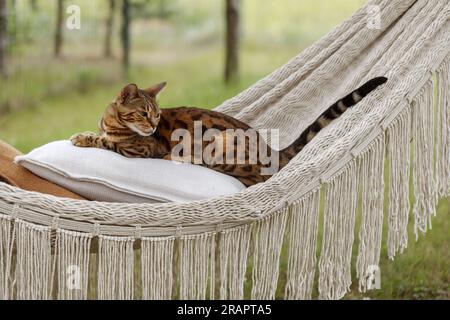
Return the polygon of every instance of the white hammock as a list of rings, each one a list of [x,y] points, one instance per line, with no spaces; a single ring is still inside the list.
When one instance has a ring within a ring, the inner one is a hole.
[[[318,271],[318,290],[320,299],[337,299],[344,296],[351,284],[351,259],[357,212],[361,212],[361,226],[359,230],[359,250],[356,267],[361,292],[369,289],[367,281],[368,272],[379,265],[383,218],[384,189],[388,187],[388,255],[392,258],[407,247],[407,228],[409,213],[412,208],[416,236],[428,230],[438,199],[450,195],[450,4],[448,0],[373,0],[325,37],[275,72],[217,108],[257,128],[280,128],[281,147],[287,146],[320,114],[336,100],[367,80],[376,76],[387,76],[389,81],[323,131],[281,171],[265,183],[256,185],[232,196],[180,204],[123,204],[68,200],[22,190],[0,183],[0,299],[83,299],[87,298],[110,299],[203,299],[208,298],[243,299],[245,274],[252,272],[251,299],[273,299],[278,283],[281,247],[287,245],[286,299],[308,299],[312,297],[316,267]],[[380,6],[381,29],[368,29],[368,12],[372,5]],[[321,197],[324,201],[323,236],[320,254],[316,259]],[[409,202],[410,174],[412,175],[414,200]],[[384,184],[385,159],[388,164],[388,183]]]

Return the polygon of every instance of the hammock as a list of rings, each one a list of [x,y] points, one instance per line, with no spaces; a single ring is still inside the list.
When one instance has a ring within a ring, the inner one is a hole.
[[[389,203],[386,210],[388,255],[391,259],[407,247],[409,214],[411,208],[416,238],[430,228],[438,199],[450,195],[450,5],[448,0],[372,0],[330,33],[282,67],[216,109],[235,117],[257,128],[280,128],[280,149],[288,145],[333,102],[371,78],[384,75],[390,80],[325,129],[281,171],[269,180],[231,196],[186,203],[142,204],[107,203],[69,200],[22,190],[0,183],[0,299],[172,299],[243,299],[245,278],[251,278],[251,299],[273,299],[278,286],[281,253],[287,258],[285,299],[312,299],[317,284],[319,299],[340,299],[348,292],[351,284],[351,261],[353,244],[358,245],[356,268],[359,288],[362,292],[371,289],[371,273],[378,268],[382,241],[383,209],[385,200]],[[370,13],[375,7],[381,12],[380,28],[370,28]],[[408,200],[410,191],[414,194],[413,201]],[[355,229],[359,239],[354,239]]]

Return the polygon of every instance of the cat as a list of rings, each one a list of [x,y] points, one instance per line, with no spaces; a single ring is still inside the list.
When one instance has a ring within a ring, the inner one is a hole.
[[[237,152],[231,148],[227,148],[226,142],[227,136],[223,134],[229,129],[251,130],[250,126],[228,115],[214,111],[190,107],[181,107],[170,109],[161,109],[156,100],[159,94],[165,87],[167,83],[161,83],[142,91],[134,84],[130,84],[124,87],[118,96],[107,108],[99,123],[99,133],[87,132],[74,135],[70,138],[73,145],[80,147],[95,147],[114,151],[126,157],[135,158],[157,158],[169,160],[173,160],[172,151],[181,141],[171,138],[176,129],[182,129],[194,136],[195,123],[201,123],[202,134],[213,127],[217,133],[212,140],[199,143],[192,142],[190,148],[204,151],[211,141],[216,141],[223,146],[211,153],[214,160],[218,156],[226,157],[227,153],[236,156]],[[288,147],[277,152],[266,145],[269,154],[278,154],[278,169],[282,169],[298,153],[325,127],[332,121],[338,118],[349,108],[353,106],[375,89],[387,81],[386,77],[378,77],[369,81],[342,99],[336,102],[322,114]],[[263,162],[259,154],[256,161],[250,162],[251,152],[255,151],[255,146],[250,144],[250,138],[246,137],[244,141],[235,141],[233,136],[230,146],[241,147],[245,152],[244,156],[232,163],[225,162],[206,161],[200,157],[200,164],[217,171],[235,177],[248,187],[263,182],[270,178],[272,174],[262,174],[263,169],[271,165]],[[194,153],[187,152],[184,161],[195,162]],[[258,147],[265,144],[263,139],[257,133]]]

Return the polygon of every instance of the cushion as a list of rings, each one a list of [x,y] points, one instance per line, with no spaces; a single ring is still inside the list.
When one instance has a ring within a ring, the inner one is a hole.
[[[23,189],[25,190],[39,192],[56,196],[82,200],[84,198],[75,193],[39,177],[25,168],[13,163],[15,157],[22,154],[19,151],[4,142],[0,141],[0,181]]]
[[[73,146],[70,141],[56,141],[33,150],[29,154],[16,157],[16,162],[38,175],[92,200],[115,202],[180,202],[204,199],[213,197],[230,195],[246,188],[239,180],[204,167],[191,164],[183,164],[172,161],[159,159],[126,158],[114,152],[95,148],[82,148]]]

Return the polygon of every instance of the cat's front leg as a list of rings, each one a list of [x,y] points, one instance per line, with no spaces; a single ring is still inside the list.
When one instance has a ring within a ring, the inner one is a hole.
[[[85,133],[80,133],[73,135],[70,139],[73,145],[80,147],[89,147],[105,149],[113,149],[113,147],[112,143],[108,141],[106,137],[102,135],[99,135],[93,132],[83,132]]]
[[[166,153],[168,154],[165,154],[160,158],[166,160],[170,160],[171,162],[172,158],[172,154],[170,153]]]

